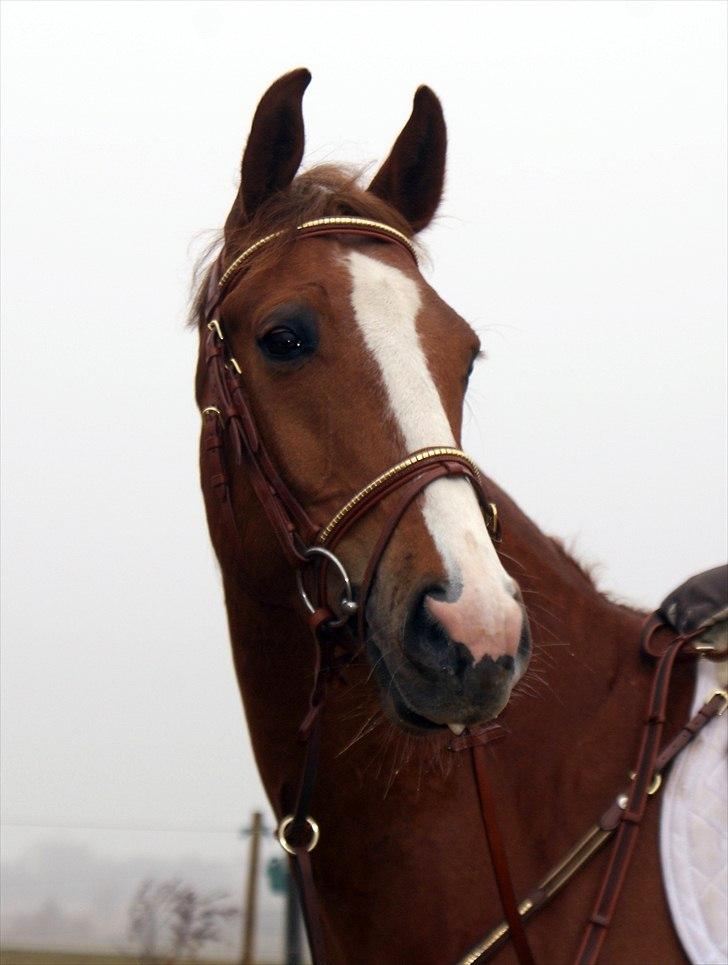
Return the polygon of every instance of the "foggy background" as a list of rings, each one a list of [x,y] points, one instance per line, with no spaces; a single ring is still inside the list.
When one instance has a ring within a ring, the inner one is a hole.
[[[179,874],[204,890],[222,888],[239,899],[246,843],[237,835],[253,808],[268,809],[251,757],[230,657],[219,576],[208,538],[197,476],[198,419],[192,388],[197,338],[183,327],[192,265],[225,218],[236,190],[241,153],[258,98],[278,75],[302,65],[314,74],[304,101],[308,164],[330,161],[379,164],[405,123],[416,86],[427,82],[443,100],[450,145],[446,193],[439,219],[422,236],[433,261],[425,276],[481,334],[489,359],[477,368],[469,397],[464,446],[546,531],[563,536],[579,558],[598,565],[600,586],[648,608],[685,578],[725,559],[726,5],[721,2],[460,3],[10,2],[2,4],[3,696],[2,747],[3,941],[83,947],[121,946],[129,897],[142,877]],[[279,911],[267,895],[264,925]],[[277,936],[260,947],[275,957]]]

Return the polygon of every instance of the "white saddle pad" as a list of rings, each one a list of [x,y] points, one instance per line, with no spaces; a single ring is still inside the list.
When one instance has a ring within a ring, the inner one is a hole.
[[[711,721],[675,761],[665,788],[662,807],[660,837],[663,876],[670,909],[676,929],[687,956],[694,965],[728,965],[728,713]],[[726,689],[727,663],[698,660],[695,694],[692,711],[693,715],[715,689]]]

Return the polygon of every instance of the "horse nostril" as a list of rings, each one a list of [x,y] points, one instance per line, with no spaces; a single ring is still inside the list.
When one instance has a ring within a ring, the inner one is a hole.
[[[448,650],[444,659],[441,659],[439,668],[442,674],[449,677],[462,677],[473,663],[472,658],[466,648],[459,644],[448,641]]]
[[[508,654],[503,654],[495,660],[496,665],[501,667],[508,672],[512,672],[515,667],[515,661],[513,656]]]
[[[407,656],[420,670],[432,675],[452,677],[462,676],[472,660],[469,653],[465,648],[453,643],[443,627],[430,613],[426,605],[427,597],[445,599],[446,591],[442,586],[431,586],[420,595],[409,614],[404,639],[404,649]]]
[[[425,605],[426,597],[431,597],[437,600],[447,600],[448,596],[448,586],[441,583],[433,583],[424,590],[420,597],[418,605],[422,609]]]

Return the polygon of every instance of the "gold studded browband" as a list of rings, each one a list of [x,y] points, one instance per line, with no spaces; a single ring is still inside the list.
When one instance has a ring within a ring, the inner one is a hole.
[[[366,218],[342,216],[334,216],[320,218],[304,222],[295,228],[295,237],[313,236],[338,232],[370,237],[387,238],[404,248],[417,264],[416,250],[412,241],[402,232],[387,224]],[[282,229],[271,233],[259,239],[248,247],[232,261],[219,279],[218,290],[220,294],[233,276],[237,273],[248,258],[268,243],[288,233],[288,229]]]

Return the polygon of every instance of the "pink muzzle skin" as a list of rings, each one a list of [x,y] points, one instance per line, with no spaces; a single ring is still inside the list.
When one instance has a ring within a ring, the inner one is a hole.
[[[425,605],[429,613],[441,626],[452,642],[461,644],[469,650],[476,665],[485,657],[490,657],[494,661],[503,656],[516,657],[523,627],[523,612],[516,600],[501,591],[494,600],[485,601],[482,591],[466,584],[459,598],[452,603],[427,596]]]

